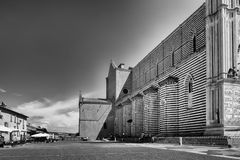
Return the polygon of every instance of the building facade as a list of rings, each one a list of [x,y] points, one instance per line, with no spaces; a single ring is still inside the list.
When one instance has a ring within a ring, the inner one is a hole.
[[[0,132],[4,138],[4,141],[7,143],[11,141],[22,141],[26,139],[27,133],[27,116],[20,113],[14,111],[10,109],[5,106],[0,106],[0,125],[5,127],[9,128],[10,131],[8,132]]]
[[[114,117],[114,134],[120,136],[138,137],[143,133],[155,136],[240,136],[240,81],[238,73],[240,68],[240,58],[239,54],[240,50],[240,0],[206,0],[206,2],[201,6],[189,17],[134,67],[129,69],[124,69],[121,67],[116,67],[111,61],[109,72],[107,79],[107,99],[112,102],[112,113],[110,117]]]
[[[111,125],[113,120],[111,114],[113,113],[112,108],[112,104],[111,102],[106,100],[107,99],[101,99],[85,98],[81,97],[79,103],[79,136],[82,137],[91,139],[96,140],[94,139],[108,137],[114,134],[113,125]]]

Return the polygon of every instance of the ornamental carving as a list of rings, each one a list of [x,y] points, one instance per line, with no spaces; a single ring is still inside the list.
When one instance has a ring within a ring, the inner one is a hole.
[[[240,125],[240,86],[225,86],[224,91],[224,123],[227,125],[232,126],[236,125]]]

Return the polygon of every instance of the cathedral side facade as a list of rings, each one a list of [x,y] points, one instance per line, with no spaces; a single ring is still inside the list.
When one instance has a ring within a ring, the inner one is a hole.
[[[240,66],[240,0],[206,0],[194,13],[181,24],[167,37],[138,63],[135,67],[126,69],[124,68],[124,64],[115,65],[113,61],[110,64],[108,75],[106,79],[106,88],[107,96],[106,100],[111,107],[107,111],[102,112],[105,116],[98,125],[100,131],[98,136],[104,137],[110,134],[119,137],[140,137],[143,133],[152,136],[174,137],[175,136],[240,136],[240,78],[239,74]],[[89,123],[85,121],[86,125]]]
[[[178,27],[131,70],[131,93],[119,97],[114,104],[115,112],[115,134],[121,136],[139,136],[143,133],[155,136],[191,136],[218,135],[222,136],[235,135],[239,134],[240,126],[240,96],[238,72],[240,62],[239,59],[239,0],[206,0],[206,2],[201,6],[187,19]],[[232,69],[233,73],[229,72]]]

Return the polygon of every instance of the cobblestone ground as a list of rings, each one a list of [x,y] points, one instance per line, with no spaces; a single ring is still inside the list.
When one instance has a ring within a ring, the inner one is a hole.
[[[0,149],[0,160],[156,160],[217,160],[229,160],[229,158],[211,156],[211,154],[205,154],[207,155],[185,152],[186,151],[168,149],[163,147],[155,147],[160,145],[142,144],[135,144],[113,143],[53,143],[49,144],[43,143],[37,144],[27,144],[23,146],[17,146],[13,148],[4,148]]]

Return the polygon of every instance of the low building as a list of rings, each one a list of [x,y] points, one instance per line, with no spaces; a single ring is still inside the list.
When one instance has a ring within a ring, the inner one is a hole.
[[[114,117],[114,113],[112,110],[112,106],[111,102],[103,99],[96,99],[90,98],[92,99],[86,98],[80,98],[79,105],[79,136],[82,137],[87,137],[90,139],[97,139],[98,136],[100,138],[109,137],[114,134],[113,131]],[[112,119],[110,118],[108,117],[112,117]]]
[[[30,137],[32,135],[37,134],[37,127],[34,126],[29,123],[27,125],[27,137]]]
[[[27,131],[27,118],[29,118],[25,115],[12,110],[6,107],[6,105],[0,105],[0,126],[5,126],[3,127],[9,128],[9,132],[1,132],[0,130],[1,135],[4,137],[4,141],[6,142],[15,141],[21,141],[26,139]]]

